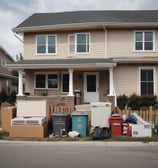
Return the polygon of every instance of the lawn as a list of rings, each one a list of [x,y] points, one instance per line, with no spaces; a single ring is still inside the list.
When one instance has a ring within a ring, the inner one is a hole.
[[[50,138],[49,137],[41,138],[11,138],[9,137],[9,133],[5,132],[2,132],[1,130],[0,135],[0,139],[7,140],[20,140],[37,141],[91,141],[93,140],[92,137],[89,136],[85,137],[74,137],[76,138],[66,137]],[[122,136],[112,137],[107,139],[99,140],[97,141],[123,141],[121,142],[126,141],[133,142],[140,141],[145,143],[148,142],[153,142],[158,141],[158,133],[156,134],[154,134],[151,138],[149,137],[142,137],[136,138],[129,136]]]

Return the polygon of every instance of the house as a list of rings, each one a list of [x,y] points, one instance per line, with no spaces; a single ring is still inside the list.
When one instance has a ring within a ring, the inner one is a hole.
[[[64,101],[74,105],[75,96],[79,96],[81,98],[80,103],[82,104],[91,102],[110,101],[116,106],[116,97],[123,94],[130,95],[134,93],[141,95],[157,95],[158,90],[157,86],[158,72],[158,10],[145,11],[78,11],[55,13],[36,13],[29,17],[16,27],[12,31],[18,35],[23,34],[24,52],[24,60],[8,65],[10,69],[16,69],[19,73],[19,80],[18,97],[41,97],[45,98],[59,96],[64,97]],[[27,94],[23,93],[22,82],[23,72],[25,72],[26,83],[25,90]]]
[[[13,91],[17,91],[17,87],[12,85],[12,79],[15,79],[16,77],[12,75],[11,71],[8,70],[7,65],[8,64],[14,63],[15,62],[14,60],[2,46],[0,46],[0,92],[4,91],[6,94],[10,94],[11,92],[11,91],[15,90]]]

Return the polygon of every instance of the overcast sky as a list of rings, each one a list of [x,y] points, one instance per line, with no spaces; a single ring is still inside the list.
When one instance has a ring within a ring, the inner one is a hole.
[[[14,35],[11,28],[15,27],[19,24],[25,19],[34,13],[49,12],[75,11],[80,10],[153,10],[157,10],[158,8],[158,0],[0,0],[0,46],[4,46],[3,47],[9,54],[15,58],[15,56],[21,52],[23,52],[23,45]]]

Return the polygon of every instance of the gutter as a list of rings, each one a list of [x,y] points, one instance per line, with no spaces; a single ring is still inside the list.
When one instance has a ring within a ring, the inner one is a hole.
[[[158,25],[158,23],[152,22],[141,22],[143,23],[137,22],[87,22],[83,23],[76,23],[64,24],[50,25],[36,26],[20,27],[16,27],[12,29],[12,31],[17,33],[26,32],[40,31],[47,30],[56,30],[60,29],[64,30],[67,29],[71,29],[81,27],[85,28],[88,27],[86,28],[93,27],[98,27],[98,26],[102,27],[103,25],[107,27],[105,28],[113,28],[118,27],[122,28],[126,27],[128,28],[132,26],[139,27],[144,27],[142,28],[150,27],[154,27],[152,26],[157,27]]]

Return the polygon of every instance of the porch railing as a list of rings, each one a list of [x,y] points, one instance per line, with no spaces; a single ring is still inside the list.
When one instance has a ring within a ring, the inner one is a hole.
[[[34,95],[39,96],[48,96],[48,90],[46,89],[35,89],[34,91]]]

